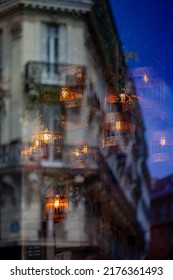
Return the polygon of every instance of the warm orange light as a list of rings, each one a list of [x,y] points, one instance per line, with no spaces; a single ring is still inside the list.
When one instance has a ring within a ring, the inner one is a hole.
[[[21,152],[21,156],[24,156],[31,155],[32,151],[32,147],[30,145],[30,147],[26,149],[22,149]]]
[[[84,154],[87,154],[88,152],[88,146],[86,144],[83,146],[83,150],[82,150]]]
[[[161,137],[160,142],[160,143],[162,146],[166,145],[166,141],[165,137]]]
[[[117,131],[120,131],[121,129],[121,122],[120,121],[116,121],[115,126]]]
[[[56,133],[51,133],[47,130],[49,129],[45,129],[44,131],[39,134],[35,135],[32,135],[33,148],[38,148],[40,145],[40,141],[42,141],[47,144],[49,144],[51,140],[58,140],[62,139],[62,135],[60,133],[54,134]]]
[[[124,93],[122,93],[120,94],[121,102],[124,103],[125,103],[125,101],[126,97]]]
[[[69,94],[67,86],[63,86],[65,87],[62,87],[60,98],[60,101],[65,100],[67,99]]]
[[[76,148],[75,152],[75,156],[78,157],[80,154],[79,149]]]
[[[39,144],[39,140],[36,139],[35,143],[35,147],[39,147],[40,142]]]
[[[54,205],[55,208],[59,207],[59,200],[55,200]]]
[[[43,141],[47,144],[50,142],[51,138],[51,134],[47,133],[44,133],[43,136]]]
[[[147,83],[149,80],[148,76],[145,74],[144,75],[143,79],[144,81],[145,82]]]
[[[106,99],[106,102],[113,103],[117,102],[116,101],[116,96],[112,94],[108,94],[110,95],[107,95],[105,99]]]

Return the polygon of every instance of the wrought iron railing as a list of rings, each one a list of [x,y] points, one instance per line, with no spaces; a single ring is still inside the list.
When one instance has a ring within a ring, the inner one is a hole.
[[[16,165],[20,163],[20,157],[21,145],[20,141],[14,141],[9,144],[5,144],[0,146],[0,165],[1,167],[5,166],[9,166]]]
[[[35,86],[46,85],[62,86],[66,86],[66,85],[74,88],[74,89],[79,86],[84,86],[85,82],[85,67],[83,66],[77,65],[57,64],[41,62],[31,62],[33,61],[26,63],[25,76],[25,80],[26,90],[27,92],[34,89]]]

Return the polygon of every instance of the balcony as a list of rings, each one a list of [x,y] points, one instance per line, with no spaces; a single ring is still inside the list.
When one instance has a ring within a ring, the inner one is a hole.
[[[0,167],[15,166],[17,166],[20,162],[20,157],[21,145],[20,141],[14,141],[9,144],[5,144],[0,146]]]
[[[77,0],[79,1],[67,0],[22,0],[0,0],[0,12],[11,9],[17,7],[18,7],[21,5],[23,7],[28,7],[33,8],[51,10],[49,9],[56,11],[70,11],[68,12],[74,11],[74,10],[78,12],[79,11],[83,13],[85,13],[91,10],[92,1],[90,0]]]
[[[66,168],[74,170],[80,169],[81,170],[97,170],[98,166],[99,158],[99,151],[97,147],[88,147],[86,144],[82,145],[73,144],[70,146],[64,145],[62,142],[58,144],[57,140],[44,143],[45,142],[37,140],[33,143],[23,143],[21,149],[20,153],[20,157],[17,161],[21,163],[22,165],[27,166],[38,166],[54,168]],[[10,163],[10,159],[2,161],[9,165]],[[7,153],[3,153],[2,159],[5,158],[6,154]]]
[[[70,87],[74,93],[75,90],[83,90],[83,88],[85,84],[85,68],[84,66],[74,65],[67,65],[53,64],[41,62],[28,62],[26,66],[25,73],[25,87],[27,94],[33,93],[37,88],[37,87],[44,86],[58,86],[62,88],[63,87]],[[64,89],[64,93],[65,95],[65,91]]]
[[[90,109],[84,110],[81,107],[89,105],[83,97],[86,86],[86,67],[79,65],[67,65],[53,64],[41,62],[28,62],[25,69],[25,90],[29,100],[32,99],[32,104],[40,115],[40,109],[42,117],[35,120],[32,129],[32,141],[22,148],[22,157],[25,162],[32,160],[35,162],[39,162],[44,166],[48,164],[52,166],[57,162],[61,162],[63,166],[74,169],[81,169],[86,168],[97,169],[97,154],[95,145],[91,144],[86,135],[90,135],[89,139],[93,137],[94,131],[89,131],[89,115]],[[57,116],[55,121],[52,120]],[[92,108],[94,105],[90,104]],[[33,102],[33,97],[35,98]]]
[[[55,166],[62,167],[62,163],[61,158],[58,152],[54,152],[50,146],[32,149],[30,145],[25,143],[21,144],[21,142],[19,141],[15,141],[8,144],[1,145],[0,148],[0,168],[13,167],[22,166],[20,165],[27,166],[34,166],[39,165],[43,163],[46,166],[50,166],[50,163]]]
[[[95,171],[98,169],[100,156],[100,152],[98,148],[96,147],[89,147],[85,144],[82,146],[73,145],[66,147],[66,148],[63,154],[63,158],[65,165],[67,168],[71,168],[75,170],[82,170],[82,169],[86,171]]]

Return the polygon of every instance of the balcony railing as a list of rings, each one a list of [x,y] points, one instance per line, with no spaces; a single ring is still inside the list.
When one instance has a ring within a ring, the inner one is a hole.
[[[84,66],[74,65],[69,65],[53,64],[41,62],[28,62],[26,66],[25,79],[26,90],[28,94],[31,90],[34,90],[35,86],[45,85],[64,86],[69,86],[75,89],[77,88],[75,87],[83,87],[85,83],[85,68]]]
[[[66,167],[74,169],[83,169],[87,171],[88,170],[97,170],[99,166],[100,152],[98,148],[96,147],[88,147],[85,144],[81,149],[81,147],[72,145],[74,146],[66,147],[66,148],[63,155],[63,159]],[[84,147],[85,146],[86,146],[86,148]]]
[[[97,149],[92,148],[87,154],[83,154],[79,155],[75,154],[68,154],[64,151],[63,161],[57,153],[53,155],[50,160],[50,151],[47,149],[35,151],[32,153],[22,147],[21,143],[17,141],[6,145],[0,145],[0,168],[21,165],[27,165],[40,164],[46,167],[65,167],[73,169],[78,169],[95,170],[98,168],[99,153]]]
[[[21,145],[20,141],[15,141],[5,145],[5,144],[0,146],[0,166],[2,167],[11,166],[15,165],[15,166],[20,163],[20,157]]]

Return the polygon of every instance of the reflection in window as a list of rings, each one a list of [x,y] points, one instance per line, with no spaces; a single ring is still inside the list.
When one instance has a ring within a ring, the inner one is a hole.
[[[166,145],[166,138],[165,137],[161,137],[160,142],[160,143],[162,146]]]

